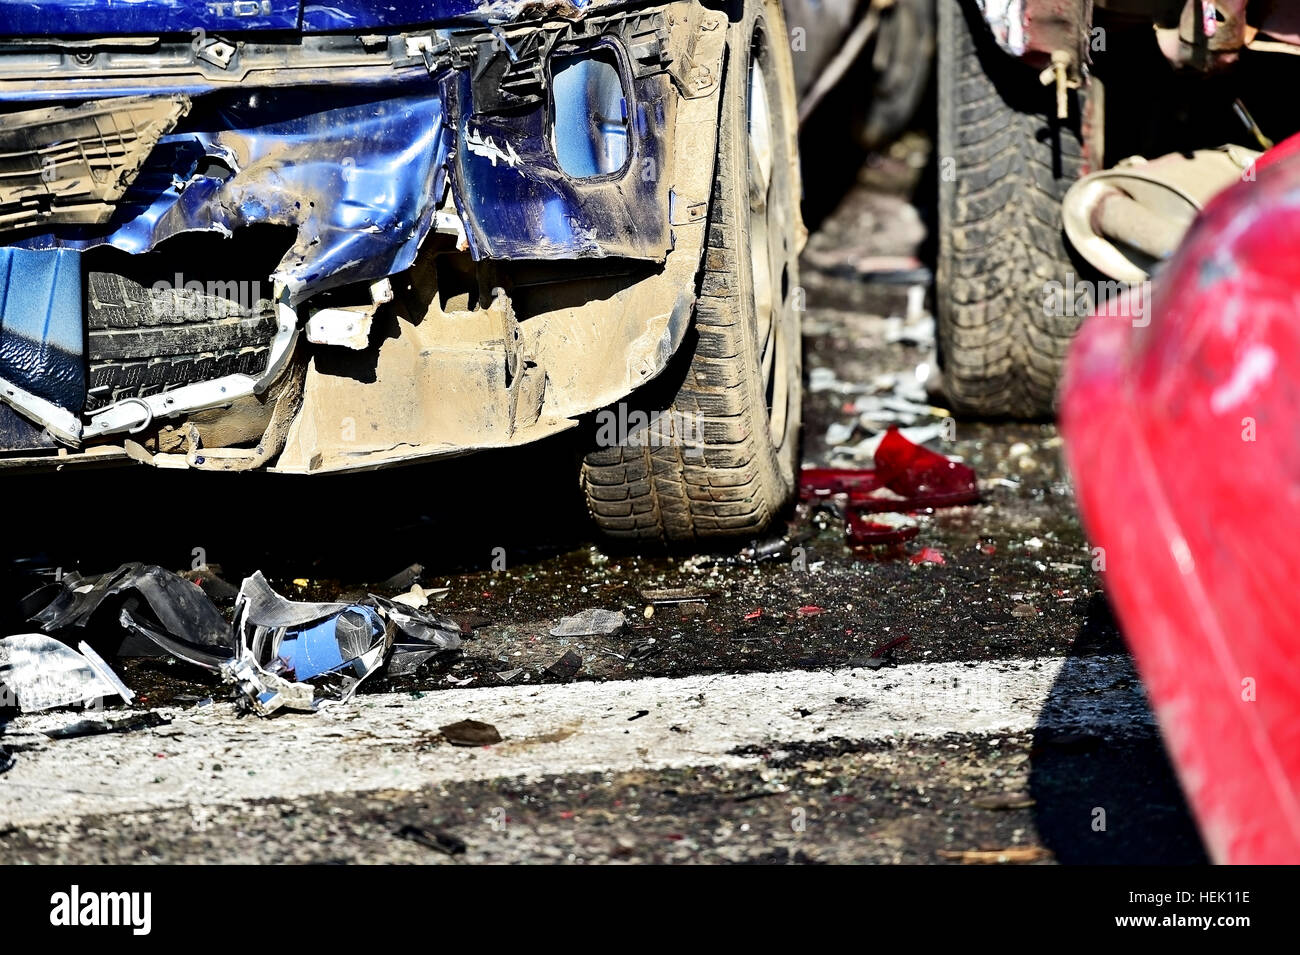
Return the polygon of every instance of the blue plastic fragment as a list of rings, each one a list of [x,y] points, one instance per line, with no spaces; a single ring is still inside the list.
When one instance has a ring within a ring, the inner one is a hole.
[[[322,674],[345,669],[372,647],[385,631],[385,622],[373,608],[361,605],[352,605],[338,614],[307,626],[290,629],[280,643],[278,655],[292,671],[297,681],[307,680]]]

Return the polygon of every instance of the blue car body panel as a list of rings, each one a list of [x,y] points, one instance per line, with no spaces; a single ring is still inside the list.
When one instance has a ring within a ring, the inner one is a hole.
[[[487,23],[502,23],[547,14],[574,17],[599,4],[600,0],[563,0],[556,2],[539,3],[534,0],[388,0],[382,3],[371,0],[338,0],[325,4],[305,3],[302,14],[302,28],[305,33],[331,32],[364,29],[394,29],[411,25],[457,21],[471,21]]]
[[[0,234],[0,383],[10,382],[77,415],[85,405],[84,323],[79,258],[103,247],[141,255],[187,233],[209,232],[233,237],[248,226],[291,226],[297,235],[271,274],[285,307],[302,306],[315,295],[392,276],[411,267],[430,233],[458,220],[463,248],[477,261],[622,259],[661,264],[674,245],[672,225],[671,127],[678,80],[669,77],[668,18],[641,17],[609,0],[345,0],[322,4],[253,0],[0,0],[0,114],[58,103],[108,102],[128,93],[186,104],[103,219],[58,219]],[[616,82],[607,70],[577,70],[558,86],[552,82],[550,54],[581,58],[598,47],[618,65]],[[246,53],[256,71],[222,75]],[[54,66],[47,80],[32,70],[42,55]],[[275,75],[281,43],[287,79]],[[152,70],[144,49],[157,51],[159,69]],[[34,141],[30,156],[38,164],[44,145]],[[324,69],[338,49],[342,67]],[[0,200],[0,230],[8,211]]]
[[[82,285],[78,252],[66,249],[44,252],[0,247],[0,378],[69,411],[81,411],[86,385],[82,354],[83,332],[81,318]]]
[[[311,33],[369,30],[379,31],[455,21],[506,22],[548,11],[576,16],[593,4],[588,0],[544,4],[517,0],[338,0],[328,3],[300,3],[296,0],[39,0],[0,0],[0,36],[114,36],[189,33],[200,30],[208,33],[289,30]]]
[[[118,0],[0,0],[0,36],[58,36],[81,35],[112,36],[136,34],[187,33],[196,29],[212,31],[229,29],[252,30],[297,29],[300,23],[298,0],[246,0],[211,2],[207,0],[147,0],[143,2]]]
[[[193,230],[231,234],[243,225],[270,224],[298,227],[298,237],[273,277],[289,289],[291,305],[308,295],[348,283],[377,279],[409,267],[429,230],[435,200],[444,186],[447,145],[440,98],[435,86],[427,81],[386,91],[339,91],[330,108],[321,109],[319,94],[288,90],[273,98],[244,93],[215,95],[200,101],[175,132],[163,137],[107,226],[82,227],[25,238],[16,244],[28,249],[88,249],[105,244],[132,253],[148,251],[164,239]],[[201,174],[205,160],[216,160],[234,173],[227,178]]]
[[[448,100],[456,138],[453,169],[457,202],[466,223],[470,248],[476,257],[511,259],[526,258],[643,257],[663,255],[671,243],[668,219],[668,183],[653,171],[667,167],[662,103],[670,91],[663,75],[635,81],[630,133],[633,145],[622,169],[610,175],[579,178],[569,176],[561,170],[547,131],[546,110],[473,116],[469,74],[457,73],[449,81]],[[576,91],[574,112],[592,116],[583,91]]]

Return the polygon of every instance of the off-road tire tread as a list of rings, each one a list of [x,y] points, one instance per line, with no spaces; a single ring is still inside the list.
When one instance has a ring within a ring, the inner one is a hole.
[[[963,0],[939,0],[939,100],[940,228],[938,282],[939,344],[946,394],[957,411],[980,416],[1035,418],[1051,414],[1061,366],[1079,319],[1045,307],[1046,282],[1063,282],[1074,265],[1059,223],[1064,193],[1083,171],[1087,160],[1077,122],[1082,102],[1072,102],[1070,121],[1055,120],[1054,89],[1041,87],[1032,71],[996,47],[984,23]]]

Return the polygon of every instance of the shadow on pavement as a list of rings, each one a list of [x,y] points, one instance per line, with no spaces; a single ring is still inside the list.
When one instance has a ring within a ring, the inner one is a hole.
[[[1061,864],[1208,864],[1208,859],[1159,734],[1153,727],[1139,725],[1119,731],[1085,727],[1040,726],[1036,728],[1031,753],[1030,794],[1035,801],[1035,819],[1041,842]],[[1071,652],[1043,711],[1048,712],[1078,688],[1071,684],[1072,663],[1096,652],[1092,635],[1111,629],[1110,608],[1099,594],[1092,601]]]
[[[361,583],[382,580],[413,563],[423,563],[427,577],[489,568],[495,548],[505,548],[512,567],[568,551],[590,539],[593,533],[578,484],[578,459],[563,437],[520,449],[492,452],[378,472],[304,477],[258,473],[226,474],[158,470],[141,466],[5,476],[10,513],[30,510],[26,519],[9,518],[0,547],[4,591],[29,589],[26,571],[45,567],[96,575],[129,560],[180,570],[205,562],[220,565],[227,580],[236,582],[259,568],[270,578],[333,578]]]

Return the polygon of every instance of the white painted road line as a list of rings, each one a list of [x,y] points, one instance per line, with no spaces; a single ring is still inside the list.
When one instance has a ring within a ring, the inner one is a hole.
[[[174,722],[158,729],[61,741],[48,740],[38,730],[71,721],[69,714],[22,717],[10,724],[2,741],[16,751],[17,764],[0,778],[0,825],[25,825],[92,814],[373,789],[411,790],[451,781],[693,766],[744,767],[757,761],[730,753],[746,745],[835,739],[933,738],[951,733],[1023,732],[1036,726],[1147,727],[1152,721],[1137,678],[1127,657],[1064,658],[910,665],[878,670],[801,671],[435,691],[416,699],[407,694],[377,694],[316,714],[284,714],[268,720],[236,716],[229,703],[167,712]],[[487,747],[457,748],[439,739],[438,727],[471,718],[496,725],[504,742]]]

